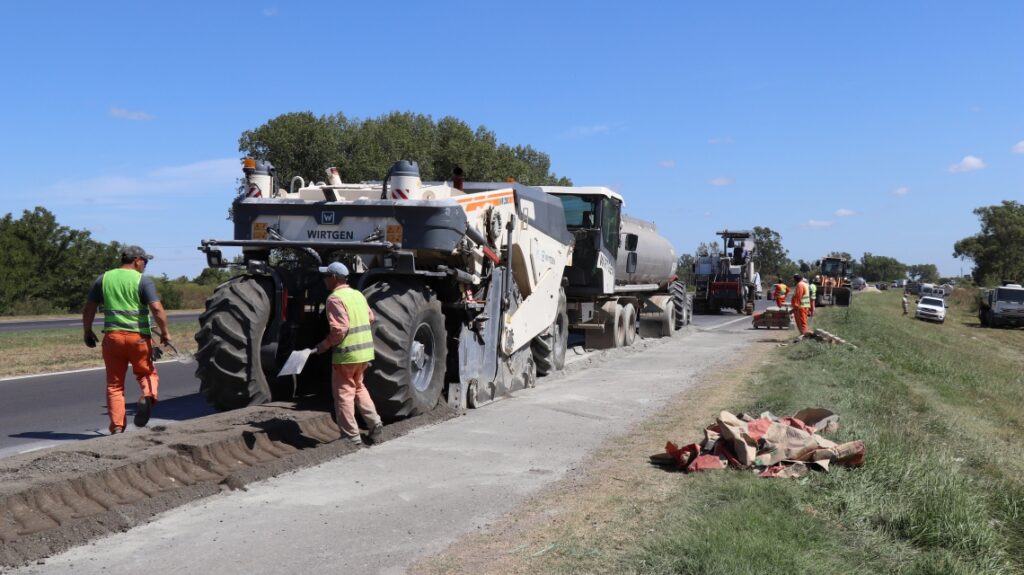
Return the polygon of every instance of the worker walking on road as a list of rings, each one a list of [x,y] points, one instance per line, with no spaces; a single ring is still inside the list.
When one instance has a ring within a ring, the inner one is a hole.
[[[798,274],[793,276],[795,284],[791,301],[792,311],[797,328],[801,336],[808,335],[808,315],[810,307],[810,300],[809,291],[806,283],[802,281],[802,277]]]
[[[334,262],[319,269],[326,286],[332,293],[327,299],[326,309],[329,323],[329,332],[327,337],[316,346],[316,353],[323,353],[332,348],[332,395],[335,404],[336,420],[343,436],[353,443],[358,444],[362,442],[355,416],[357,407],[370,430],[369,437],[371,444],[379,440],[384,425],[363,382],[364,371],[374,358],[374,347],[371,325],[375,318],[364,296],[358,291],[347,284],[349,270],[342,262]]]
[[[779,277],[777,282],[774,287],[774,298],[777,306],[781,307],[785,305],[786,296],[788,291],[788,286],[783,282],[781,277]]]
[[[152,409],[157,401],[159,377],[152,360],[153,349],[150,320],[151,314],[159,328],[161,344],[171,345],[166,314],[152,280],[141,275],[151,257],[139,246],[127,246],[120,252],[122,266],[100,275],[89,292],[83,314],[84,342],[90,349],[96,346],[98,338],[91,328],[98,308],[103,305],[104,319],[102,353],[106,369],[107,405],[110,422],[109,429],[112,434],[123,432],[127,426],[124,393],[124,385],[127,368],[130,364],[141,389],[141,395],[134,418],[136,427],[144,427],[149,421]]]

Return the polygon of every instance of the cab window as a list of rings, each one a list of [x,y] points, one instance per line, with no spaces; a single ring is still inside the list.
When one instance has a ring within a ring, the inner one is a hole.
[[[603,243],[612,254],[617,253],[619,238],[620,216],[620,204],[609,198],[604,198],[602,201],[601,227],[603,236]]]

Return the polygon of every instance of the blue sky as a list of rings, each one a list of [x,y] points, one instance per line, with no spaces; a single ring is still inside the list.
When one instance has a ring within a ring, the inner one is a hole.
[[[156,254],[149,273],[195,276],[205,264],[196,248],[201,238],[227,238],[233,233],[225,217],[239,172],[238,135],[282,113],[298,111],[366,118],[396,110],[455,117],[492,129],[502,142],[529,144],[552,155],[553,170],[581,185],[610,185],[626,196],[628,213],[655,221],[680,252],[691,252],[718,229],[768,226],[780,232],[792,258],[814,259],[832,250],[893,256],[907,263],[936,263],[944,274],[959,274],[961,262],[952,257],[952,243],[979,230],[972,208],[1024,197],[1024,2],[756,2],[514,3],[192,2],[164,3],[9,2],[4,9],[5,31],[0,38],[0,153],[7,171],[0,185],[0,214],[45,206],[65,225],[90,229],[99,240],[138,243]]]

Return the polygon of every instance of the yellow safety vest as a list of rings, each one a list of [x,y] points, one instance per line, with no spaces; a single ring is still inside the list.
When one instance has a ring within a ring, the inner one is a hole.
[[[369,307],[365,298],[359,291],[349,287],[344,287],[334,291],[332,295],[338,298],[346,307],[349,323],[348,330],[346,336],[334,349],[332,353],[332,364],[344,364],[365,363],[374,360],[374,345],[369,316]]]

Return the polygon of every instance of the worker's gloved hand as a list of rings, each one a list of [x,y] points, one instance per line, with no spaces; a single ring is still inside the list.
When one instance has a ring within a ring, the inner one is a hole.
[[[151,359],[153,362],[160,360],[164,352],[161,348],[154,346],[151,350]]]
[[[95,333],[91,329],[84,332],[84,342],[87,347],[91,348],[95,348],[97,344],[98,339]]]

